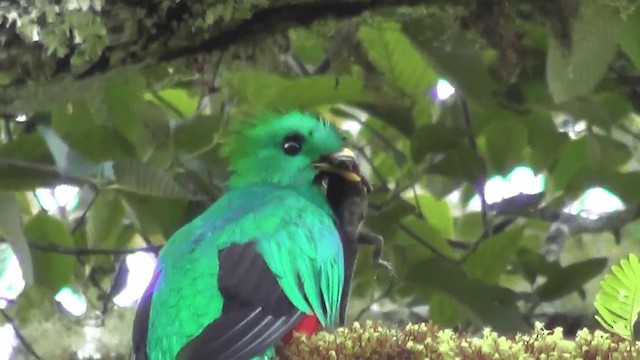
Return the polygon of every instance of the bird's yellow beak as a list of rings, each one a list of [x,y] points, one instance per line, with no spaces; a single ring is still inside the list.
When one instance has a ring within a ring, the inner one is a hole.
[[[336,153],[322,157],[312,164],[315,168],[321,171],[335,173],[352,182],[361,182],[362,179],[356,159],[355,155],[349,148],[343,148],[342,150]]]

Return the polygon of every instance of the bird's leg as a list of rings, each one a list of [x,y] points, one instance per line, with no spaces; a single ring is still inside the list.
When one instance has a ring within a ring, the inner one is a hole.
[[[382,250],[384,245],[384,241],[383,237],[370,231],[362,229],[358,234],[358,238],[357,240],[358,244],[365,244],[370,245],[374,247],[372,257],[373,264],[378,268],[383,268],[387,270],[392,277],[396,276],[391,263],[386,261],[382,260]]]

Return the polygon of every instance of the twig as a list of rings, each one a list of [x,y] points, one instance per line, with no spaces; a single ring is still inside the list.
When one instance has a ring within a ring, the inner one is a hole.
[[[382,293],[375,297],[374,298],[370,303],[361,309],[355,317],[354,321],[359,321],[361,318],[366,312],[368,310],[376,303],[389,296],[392,292],[395,287],[396,283],[394,281],[390,281],[386,289]]]
[[[24,346],[28,353],[38,360],[42,359],[40,355],[37,353],[33,347],[26,339],[19,329],[13,318],[3,309],[0,308],[0,313],[8,324],[12,327],[15,335],[23,346]]]
[[[80,216],[76,221],[71,230],[72,235],[76,233],[84,223],[86,219],[86,217],[91,208],[94,204],[99,194],[99,190],[97,187],[93,187],[94,194],[91,200],[87,205],[87,206],[83,212]]]
[[[76,256],[101,255],[121,255],[130,254],[138,252],[157,252],[163,247],[159,245],[130,249],[117,249],[95,248],[75,248],[52,245],[45,245],[29,242],[29,246],[36,251],[47,252],[52,252],[65,255]]]
[[[373,162],[373,161],[369,155],[365,152],[363,147],[357,146],[359,147],[355,147],[355,149],[362,157],[367,163],[371,169],[372,172],[377,179],[379,183],[383,186],[385,190],[389,189],[387,183],[386,185],[386,180],[378,168]]]
[[[401,220],[398,224],[398,227],[410,237],[426,248],[434,254],[443,258],[449,258],[437,249],[432,245],[430,244],[419,235],[412,230],[405,224]]]
[[[459,101],[463,119],[468,135],[468,141],[471,148],[480,158],[482,158],[479,152],[475,136],[476,136],[474,127],[466,99],[462,96],[459,96]],[[491,228],[488,219],[487,207],[488,207],[485,195],[485,190],[486,174],[483,174],[482,179],[473,184],[480,199],[481,205],[481,214],[483,227],[486,232]]]
[[[63,174],[54,166],[46,164],[34,163],[29,162],[20,160],[12,159],[8,159],[0,159],[0,171],[2,166],[13,166],[21,168],[26,169],[34,170],[58,175],[66,180],[70,180],[73,182],[80,184],[96,184],[96,179],[91,178],[82,176],[74,175]]]
[[[162,247],[162,245],[152,245],[138,248],[128,249],[118,249],[96,248],[79,248],[59,246],[51,244],[50,245],[46,245],[28,241],[29,247],[36,251],[47,252],[51,252],[65,255],[74,256],[108,255],[124,255],[139,252],[158,252]],[[0,237],[0,242],[6,242],[6,239]]]
[[[150,94],[151,92],[152,97],[165,106],[175,114],[180,120],[184,120],[185,119],[185,115],[176,107],[155,91],[151,91]]]

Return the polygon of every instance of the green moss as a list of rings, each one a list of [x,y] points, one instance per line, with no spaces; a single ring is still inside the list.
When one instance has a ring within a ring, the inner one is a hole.
[[[311,360],[330,359],[474,359],[633,359],[640,358],[640,342],[632,343],[600,331],[591,332],[585,329],[581,330],[574,339],[565,339],[561,327],[550,331],[537,324],[531,334],[520,334],[510,337],[502,336],[488,329],[483,330],[481,336],[475,337],[445,329],[439,329],[435,324],[411,324],[402,329],[374,322],[367,321],[363,324],[355,323],[350,327],[339,329],[333,333],[322,332],[310,337],[296,335],[291,343],[286,346],[279,346],[277,353],[279,359],[307,359]]]

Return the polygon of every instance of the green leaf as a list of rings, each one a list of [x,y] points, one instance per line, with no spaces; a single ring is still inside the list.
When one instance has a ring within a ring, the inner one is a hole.
[[[608,258],[594,258],[569,265],[556,272],[547,278],[546,282],[537,287],[535,291],[542,302],[552,301],[572,293],[579,290],[589,281],[601,273],[606,268],[607,264]]]
[[[432,225],[428,222],[414,216],[410,216],[400,221],[401,223],[407,230],[400,230],[398,234],[393,239],[389,239],[389,243],[412,244],[417,244],[420,242],[425,242],[442,254],[446,256],[452,257],[455,255],[453,249],[450,247],[445,238],[436,227]],[[420,237],[421,241],[414,239],[414,236]]]
[[[418,98],[426,96],[428,89],[437,83],[437,75],[420,53],[402,31],[399,23],[379,20],[370,25],[361,27],[359,31],[358,36],[371,62],[385,75],[386,79],[412,98]]]
[[[109,248],[113,246],[123,226],[122,222],[123,220],[125,211],[121,201],[115,191],[107,190],[102,190],[93,202],[87,216],[87,238],[89,247],[104,247]]]
[[[458,309],[453,298],[442,292],[436,292],[431,298],[429,302],[429,320],[434,322],[434,323],[444,327],[453,327],[459,324],[462,319],[462,315]]]
[[[85,102],[77,102],[67,107],[59,107],[54,109],[52,113],[52,123],[54,128],[67,145],[84,156],[91,160],[99,162],[130,157],[135,151],[135,147],[116,129],[108,125],[97,123]]]
[[[474,182],[484,174],[484,163],[482,158],[474,151],[467,146],[461,146],[460,148],[446,152],[442,158],[434,164],[430,165],[427,169],[427,173],[456,178],[461,178],[471,182]]]
[[[27,240],[23,232],[22,225],[22,217],[20,212],[20,208],[15,195],[11,193],[0,192],[0,233],[7,241],[11,247],[11,249],[17,258],[22,272],[22,275],[26,285],[30,285],[34,282],[33,267],[33,263]]]
[[[634,326],[640,312],[640,263],[636,255],[630,254],[628,258],[622,259],[619,264],[613,265],[609,272],[606,274],[600,284],[600,288],[596,295],[594,305],[598,312],[596,318],[602,326],[611,331],[630,341],[635,339]]]
[[[72,278],[75,264],[75,257],[56,253],[51,251],[36,250],[32,248],[31,254],[33,259],[35,283],[52,291],[56,291],[61,287],[70,283]],[[74,247],[74,242],[73,238],[66,227],[60,220],[41,212],[33,217],[25,226],[25,235],[31,242],[45,246],[51,246]]]
[[[481,135],[484,141],[483,144],[487,152],[489,161],[495,172],[502,174],[509,172],[514,167],[523,162],[523,153],[527,146],[528,140],[526,127],[518,121],[512,120],[504,120],[500,121],[494,121],[488,124],[483,130]]]
[[[524,228],[520,226],[492,236],[483,241],[467,259],[464,264],[464,268],[469,277],[473,279],[478,279],[488,284],[497,284],[500,277],[505,271],[509,263],[515,255],[523,235]]]
[[[289,29],[288,33],[291,43],[291,50],[303,63],[315,65],[323,59],[326,53],[325,42],[315,32],[310,29],[300,28]]]
[[[130,73],[128,74],[121,74],[111,77],[106,83],[104,87],[104,97],[107,107],[107,111],[110,121],[120,133],[129,141],[133,143],[137,140],[137,137],[140,130],[140,122],[136,112],[136,107],[142,102],[143,96],[146,86],[144,77],[136,73]]]
[[[216,142],[216,138],[219,134],[222,123],[222,119],[209,115],[198,115],[189,120],[180,123],[175,129],[173,139],[175,147],[190,154],[198,152],[212,147]]]
[[[422,214],[424,214],[426,221],[438,231],[442,237],[449,238],[453,236],[453,219],[449,205],[446,200],[438,200],[430,194],[425,192],[419,195],[416,201],[417,205],[420,209]]]
[[[578,16],[573,22],[571,32],[571,49],[565,49],[553,38],[549,40],[549,47],[547,55],[547,80],[552,96],[557,104],[589,93],[600,82],[616,52],[618,32],[621,20],[611,7],[596,1],[582,1]]]
[[[0,189],[10,191],[24,191],[31,190],[36,187],[44,186],[48,183],[60,177],[53,165],[53,160],[42,137],[37,134],[20,135],[16,140],[10,143],[0,145]]]
[[[331,105],[339,103],[351,103],[368,100],[369,96],[363,90],[362,82],[354,77],[344,76],[339,77],[325,75],[288,79],[267,73],[251,70],[245,70],[233,73],[229,76],[228,85],[249,107],[251,113],[284,108],[296,108],[307,109],[323,105]]]
[[[125,161],[116,161],[113,166],[116,180],[116,183],[109,187],[143,195],[170,198],[188,198],[189,196],[181,186],[177,184],[171,175],[138,161],[129,160]]]
[[[598,174],[598,178],[600,185],[618,195],[628,203],[635,203],[640,200],[640,181],[640,172],[636,171],[624,173],[614,172],[601,172]]]
[[[581,138],[567,143],[562,150],[559,160],[550,174],[551,182],[555,191],[560,191],[566,188],[573,176],[581,170],[592,166],[598,162],[600,158],[600,151],[598,143],[591,136],[585,136]]]
[[[640,69],[640,41],[638,41],[638,34],[640,34],[640,8],[636,5],[633,13],[627,16],[621,26],[621,28],[618,34],[618,43],[623,51],[624,51],[631,60],[635,66],[636,70]]]
[[[127,211],[133,218],[140,233],[150,237],[160,235],[166,239],[189,220],[186,216],[187,204],[184,200],[148,197],[133,193],[121,192],[120,195]]]
[[[58,169],[61,174],[73,176],[92,176],[110,172],[110,166],[93,162],[87,159],[68,146],[53,129],[41,125],[38,130],[45,140]],[[112,179],[112,174],[108,174],[107,178],[109,175]]]
[[[188,118],[194,115],[198,104],[198,98],[184,89],[178,88],[164,89],[156,94],[148,93],[144,95],[144,99],[153,103],[174,115],[178,115],[182,119]]]
[[[473,321],[480,326],[489,325],[498,332],[526,331],[527,327],[516,305],[516,295],[510,290],[486,284],[478,280],[470,279],[460,265],[454,261],[437,257],[433,257],[412,266],[410,270],[412,282],[419,286],[427,286],[444,293],[453,300],[458,307]]]
[[[418,163],[425,159],[425,155],[432,153],[445,152],[456,148],[461,145],[465,138],[462,130],[441,124],[424,124],[414,131],[411,140],[411,155],[414,163]]]
[[[423,50],[430,65],[440,76],[445,78],[459,91],[463,93],[475,102],[483,102],[489,98],[490,94],[496,93],[497,82],[493,79],[488,70],[489,66],[475,40],[472,33],[458,29],[458,20],[452,16],[446,17],[439,11],[432,14],[424,16],[415,16],[402,20],[404,32]]]
[[[532,285],[540,274],[548,278],[562,270],[562,268],[558,262],[551,262],[547,260],[539,253],[528,249],[523,248],[518,250],[517,257],[519,265],[526,279],[527,279]]]

